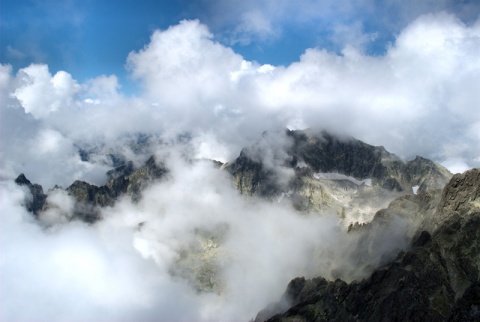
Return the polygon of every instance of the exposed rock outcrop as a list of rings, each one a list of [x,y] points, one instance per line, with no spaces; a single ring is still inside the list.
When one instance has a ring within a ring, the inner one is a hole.
[[[19,185],[19,186],[23,186],[27,188],[30,194],[25,201],[25,205],[28,211],[32,212],[36,217],[38,214],[43,208],[45,204],[46,198],[47,197],[43,190],[42,186],[38,184],[33,184],[27,179],[23,173],[15,179],[15,183]]]
[[[69,195],[74,198],[75,204],[73,217],[87,222],[92,223],[100,219],[99,207],[113,206],[117,198],[125,194],[129,195],[133,201],[138,201],[142,190],[154,181],[163,177],[168,171],[162,163],[157,163],[152,155],[142,167],[135,169],[132,162],[128,162],[118,167],[107,172],[108,182],[102,186],[97,186],[83,181],[77,180],[66,189]],[[37,184],[33,184],[22,174],[14,181],[19,185],[26,186],[31,194],[31,198],[26,199],[26,208],[36,216],[43,210],[48,207],[47,200],[48,194],[45,194],[41,185]]]
[[[277,185],[276,178],[276,173],[271,169],[266,168],[260,160],[253,160],[248,154],[247,150],[243,149],[238,158],[233,163],[225,165],[225,169],[233,175],[235,184],[237,188],[242,194],[249,195],[254,195],[266,198],[274,196],[282,192],[282,188]]]
[[[426,214],[409,251],[399,253],[394,261],[378,269],[368,278],[359,282],[355,281],[349,284],[340,280],[328,281],[320,277],[309,280],[298,278],[291,281],[281,301],[271,305],[258,314],[256,321],[444,321],[480,321],[480,169],[473,169],[463,174],[455,175],[443,190],[438,206],[432,214]],[[431,209],[433,199],[425,198],[423,205],[426,210]],[[421,201],[418,208],[414,207],[414,212],[422,209]],[[285,303],[290,303],[290,308],[286,309]]]
[[[75,198],[76,202],[75,212],[75,216],[87,222],[93,222],[99,219],[99,211],[98,207],[112,206],[118,197],[124,194],[129,194],[134,201],[139,201],[141,191],[153,181],[160,178],[167,173],[167,169],[161,164],[157,164],[155,159],[152,155],[143,166],[135,170],[131,161],[112,170],[107,173],[109,180],[106,185],[100,187],[81,181],[75,181],[72,185],[67,188],[68,193]]]
[[[452,175],[448,170],[432,161],[417,156],[414,160],[406,162],[383,148],[370,145],[350,137],[339,137],[324,131],[317,133],[309,130],[301,131],[287,131],[283,133],[264,134],[261,140],[251,147],[243,149],[238,158],[223,166],[233,177],[234,183],[240,192],[248,196],[266,197],[275,200],[290,199],[297,210],[312,212],[333,212],[346,221],[346,225],[357,222],[363,223],[369,222],[377,211],[385,207],[396,198],[402,195],[426,192],[443,188]],[[268,140],[275,141],[268,136],[274,136],[283,144],[272,145]]]

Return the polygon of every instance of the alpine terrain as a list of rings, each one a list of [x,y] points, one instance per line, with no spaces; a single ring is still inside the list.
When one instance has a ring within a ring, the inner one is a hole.
[[[269,299],[270,305],[258,303],[255,321],[479,321],[480,315],[480,169],[473,169],[462,174],[452,175],[448,170],[432,161],[418,156],[412,160],[404,160],[382,147],[369,145],[352,137],[308,129],[265,132],[258,141],[243,149],[237,158],[227,163],[190,158],[188,152],[188,138],[181,140],[187,146],[179,158],[189,167],[204,166],[206,175],[192,181],[198,191],[211,182],[226,179],[227,185],[215,184],[214,192],[207,195],[214,208],[207,212],[218,214],[218,220],[202,220],[201,216],[190,226],[188,238],[175,235],[173,260],[167,269],[169,275],[187,284],[200,294],[210,294],[221,297],[235,292],[229,271],[268,275],[259,264],[239,270],[229,270],[243,254],[234,240],[240,235],[236,228],[251,217],[237,213],[234,219],[222,219],[223,213],[241,205],[257,216],[259,221],[244,232],[254,236],[256,225],[265,227],[263,244],[271,246],[258,263],[282,260],[288,268],[288,286],[285,279],[271,280],[276,289],[286,289],[282,297],[274,296]],[[108,172],[105,184],[99,186],[83,181],[76,181],[66,188],[57,186],[47,191],[21,173],[14,182],[27,192],[23,205],[45,228],[57,223],[52,214],[62,213],[63,222],[81,221],[94,226],[107,216],[114,223],[115,212],[127,203],[146,211],[154,212],[145,200],[159,200],[162,196],[153,187],[179,183],[176,166],[165,153],[152,153],[140,163],[125,156],[119,151],[79,148],[82,160],[99,160],[98,154],[108,155],[114,167]],[[325,230],[324,234],[305,235],[309,245],[301,249],[294,242],[286,253],[277,254],[276,244],[304,234],[295,227],[276,229],[271,221],[260,221],[266,209],[281,218],[283,211],[292,212],[298,220]],[[155,237],[155,223],[157,219],[132,221],[138,234]],[[72,203],[66,211],[55,199],[56,195],[68,196]],[[196,192],[179,199],[178,204],[195,204]],[[149,151],[147,139],[136,145],[140,154]],[[168,207],[165,202],[158,201],[156,208]],[[255,249],[250,249],[245,258],[254,255]],[[234,195],[224,195],[233,186]],[[192,209],[201,215],[203,210]]]

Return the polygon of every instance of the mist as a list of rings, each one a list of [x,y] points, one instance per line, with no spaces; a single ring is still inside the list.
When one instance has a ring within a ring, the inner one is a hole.
[[[403,27],[383,56],[370,56],[359,47],[346,44],[338,54],[319,48],[307,48],[297,61],[285,67],[249,61],[229,47],[215,41],[214,35],[199,20],[185,20],[165,30],[155,30],[144,47],[126,56],[126,67],[141,89],[136,95],[124,95],[116,75],[102,75],[81,83],[66,71],[51,71],[46,64],[32,64],[14,72],[10,65],[0,65],[0,320],[13,321],[133,321],[165,320],[170,321],[246,321],[271,302],[279,299],[291,278],[322,276],[328,279],[360,280],[408,245],[414,223],[396,216],[391,221],[348,233],[335,215],[320,213],[306,215],[297,211],[285,199],[282,203],[240,196],[227,172],[217,168],[207,159],[229,162],[265,132],[298,129],[328,130],[382,146],[408,160],[418,154],[438,162],[457,173],[480,165],[480,98],[476,87],[480,82],[480,20],[466,25],[453,14],[441,13],[420,15]],[[107,180],[106,172],[116,166],[110,155],[117,155],[140,166],[152,154],[169,169],[168,176],[151,184],[134,203],[127,195],[110,207],[100,209],[101,220],[92,225],[73,219],[73,199],[60,189],[49,192],[49,207],[35,219],[23,206],[30,193],[12,181],[21,173],[46,191],[57,185],[67,187],[77,179],[102,186]],[[279,182],[287,182],[292,174],[283,165],[285,154],[275,154],[290,143],[269,138],[249,156],[258,158],[278,176]],[[138,144],[138,136],[148,138],[148,145]],[[89,151],[89,158],[83,157],[81,151]]]
[[[321,214],[308,215],[297,212],[289,205],[252,198],[247,199],[236,191],[227,173],[217,168],[209,161],[190,162],[175,148],[169,148],[164,160],[170,170],[169,176],[149,186],[136,204],[127,195],[113,206],[101,210],[102,220],[91,225],[72,219],[72,198],[62,191],[52,191],[49,196],[49,207],[35,219],[22,205],[29,192],[9,181],[1,181],[1,241],[2,249],[0,277],[2,281],[0,316],[7,321],[87,320],[120,321],[142,320],[197,321],[246,321],[254,317],[258,311],[281,296],[290,280],[296,276],[314,277],[320,275],[330,279],[342,278],[348,281],[365,277],[376,267],[408,244],[408,223],[399,218],[388,225],[362,232],[347,233],[336,216]],[[202,289],[201,280],[202,265],[208,265],[210,289]]]

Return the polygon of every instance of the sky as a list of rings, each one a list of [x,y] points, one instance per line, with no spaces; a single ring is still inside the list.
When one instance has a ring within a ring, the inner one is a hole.
[[[338,220],[330,215],[300,216],[290,207],[261,201],[248,202],[233,188],[227,175],[206,162],[191,163],[192,159],[215,159],[226,163],[236,158],[243,147],[251,145],[267,131],[310,128],[353,137],[383,147],[408,161],[419,155],[438,162],[455,174],[480,165],[480,1],[421,0],[231,1],[222,0],[174,1],[123,1],[65,0],[26,1],[0,0],[0,248],[0,321],[62,320],[145,321],[162,318],[173,321],[249,320],[261,309],[281,296],[289,280],[296,276],[341,276],[348,280],[361,278],[408,243],[409,224],[398,218],[374,232],[344,234]],[[29,193],[12,182],[21,173],[46,191],[57,185],[67,187],[77,179],[102,186],[113,163],[104,155],[113,151],[141,165],[152,153],[170,168],[170,179],[153,184],[143,194],[139,204],[124,198],[113,207],[100,210],[104,219],[92,226],[71,220],[73,201],[64,191],[50,192],[49,207],[36,221],[23,207]],[[226,225],[229,229],[217,258],[224,287],[223,294],[197,293],[186,280],[172,276],[171,271],[185,247],[199,247],[196,231],[215,232]],[[135,154],[131,144],[141,134],[152,142],[142,155]],[[94,151],[87,162],[80,157],[80,149]],[[270,144],[283,146],[280,140]]]
[[[184,19],[198,19],[210,29],[215,40],[232,48],[247,60],[263,64],[282,65],[286,66],[297,61],[307,48],[320,48],[340,53],[348,43],[371,55],[382,55],[393,42],[402,29],[421,14],[447,12],[454,14],[465,23],[472,24],[477,18],[480,5],[476,0],[404,1],[391,0],[385,1],[357,0],[326,1],[308,0],[297,2],[285,0],[276,1],[270,0],[265,1],[201,0],[196,1],[178,0],[169,1],[141,0],[112,0],[88,1],[68,0],[25,1],[1,0],[1,25],[2,33],[0,49],[1,63],[11,64],[15,71],[32,63],[46,63],[52,73],[62,70],[68,71],[75,79],[81,82],[102,74],[116,74],[127,93],[135,93],[136,87],[125,67],[126,57],[132,51],[138,51],[149,42],[150,34],[157,29],[165,29]]]

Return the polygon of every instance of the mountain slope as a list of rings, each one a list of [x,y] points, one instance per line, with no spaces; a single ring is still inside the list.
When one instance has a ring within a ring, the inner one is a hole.
[[[238,158],[224,167],[233,176],[236,187],[242,194],[281,200],[289,198],[298,210],[312,212],[333,212],[343,219],[347,225],[357,222],[364,223],[370,221],[378,210],[386,207],[393,200],[401,195],[433,190],[443,188],[452,175],[448,170],[429,160],[419,157],[407,162],[388,152],[382,147],[376,147],[350,137],[335,136],[325,131],[317,133],[308,130],[302,131],[287,131],[283,133],[264,133],[262,139],[253,146],[243,149]]]
[[[479,321],[480,315],[480,169],[474,169],[463,174],[455,175],[444,189],[437,207],[433,213],[424,213],[423,222],[420,226],[410,249],[399,254],[394,261],[378,269],[368,278],[359,282],[355,281],[349,284],[340,280],[328,281],[320,277],[309,280],[298,278],[291,281],[281,301],[266,308],[257,315],[256,321],[384,321],[388,320],[447,321]],[[376,220],[383,216],[379,214]]]
[[[441,306],[436,312],[422,311],[415,306],[407,310],[430,317],[444,317],[456,308],[451,305],[457,297],[469,303],[471,294],[475,295],[474,281],[469,274],[474,271],[470,262],[465,262],[455,254],[459,244],[470,245],[460,236],[443,248],[432,242],[441,222],[447,222],[452,212],[469,206],[470,191],[463,186],[475,186],[475,180],[469,178],[464,185],[461,178],[446,196],[441,189],[451,176],[447,170],[431,161],[419,157],[406,163],[381,147],[372,146],[352,138],[338,137],[325,132],[314,133],[310,131],[287,131],[282,133],[267,133],[253,146],[243,149],[237,159],[220,167],[216,163],[214,171],[226,171],[231,174],[232,185],[246,196],[265,199],[258,203],[285,209],[294,217],[315,219],[332,212],[340,217],[344,227],[335,226],[335,236],[347,243],[347,251],[341,251],[338,244],[324,252],[314,246],[319,242],[316,234],[312,239],[312,248],[307,251],[315,258],[308,269],[310,278],[320,273],[331,280],[341,278],[345,280],[332,282],[320,277],[312,280],[298,279],[290,286],[281,305],[277,304],[259,314],[259,321],[287,310],[290,304],[299,305],[299,316],[309,321],[311,316],[321,319],[326,313],[316,314],[323,308],[316,303],[323,293],[329,294],[325,310],[335,310],[340,318],[349,318],[351,313],[361,307],[368,307],[369,303],[386,301],[385,306],[406,299],[414,293],[418,284],[422,290],[432,288],[431,293],[420,294],[421,308],[432,299]],[[232,236],[235,219],[212,226],[207,222],[191,228],[192,236],[178,242],[173,252],[179,256],[168,266],[168,273],[187,282],[198,292],[222,294],[224,286],[223,271],[230,255],[224,248]],[[137,206],[145,188],[153,182],[178,175],[175,171],[170,172],[161,161],[152,157],[137,169],[132,162],[126,162],[107,173],[109,179],[104,186],[97,186],[81,181],[76,181],[61,193],[71,195],[75,206],[66,220],[78,219],[91,223],[101,220],[102,208],[113,206],[120,197],[129,198]],[[24,176],[18,176],[17,183],[28,187],[33,196],[34,203],[25,202],[28,209],[38,215],[52,207],[40,186],[31,184]],[[383,293],[375,288],[370,295],[362,293],[366,287],[364,282],[350,281],[368,276],[372,273],[376,283],[384,282],[388,291],[398,288],[397,282],[403,279],[408,287],[408,295]],[[401,253],[391,265],[391,272],[384,276],[376,268],[392,261],[401,249],[405,250],[412,238],[417,241],[408,253]],[[142,220],[134,224],[138,233],[148,232],[151,223]],[[438,285],[450,285],[444,288],[424,284],[424,279],[431,275],[438,277]],[[312,266],[320,266],[329,253],[335,253],[332,262],[319,271]],[[477,239],[463,222],[459,227],[467,238]],[[417,276],[410,271],[424,266],[426,271]],[[335,256],[343,257],[349,262],[344,268]],[[445,233],[438,240],[445,240],[452,228],[446,228]],[[260,208],[256,208],[254,224],[261,215]],[[458,310],[464,310],[466,305],[457,302]],[[467,267],[464,271],[456,270],[457,264]],[[285,281],[304,271],[287,275]],[[198,164],[196,160],[188,160],[188,166]],[[188,202],[189,195],[177,202]],[[307,307],[303,306],[305,300],[314,307]],[[290,201],[298,211],[291,211]],[[357,311],[365,316],[372,312]],[[473,256],[470,247],[465,253]],[[205,177],[198,188],[203,189]],[[231,187],[226,177],[227,190]],[[424,262],[428,253],[430,262]],[[375,313],[381,319],[384,313]],[[214,192],[215,199],[222,195]],[[237,199],[238,193],[231,191]],[[303,216],[308,213],[315,216]]]
[[[157,162],[152,155],[143,166],[135,169],[132,162],[127,162],[107,172],[108,180],[106,184],[102,186],[97,186],[83,181],[77,180],[64,190],[74,199],[73,218],[82,220],[86,222],[92,223],[100,219],[99,207],[113,206],[117,199],[123,195],[127,195],[131,197],[133,201],[138,201],[143,190],[152,182],[165,176],[168,171],[161,162]],[[45,194],[41,185],[33,184],[26,178],[23,173],[16,178],[15,182],[19,185],[27,187],[30,193],[31,198],[26,201],[27,209],[37,216],[40,212],[45,211],[52,206],[48,202],[47,197],[50,191]],[[58,189],[63,190],[61,187],[56,186],[53,191]]]

